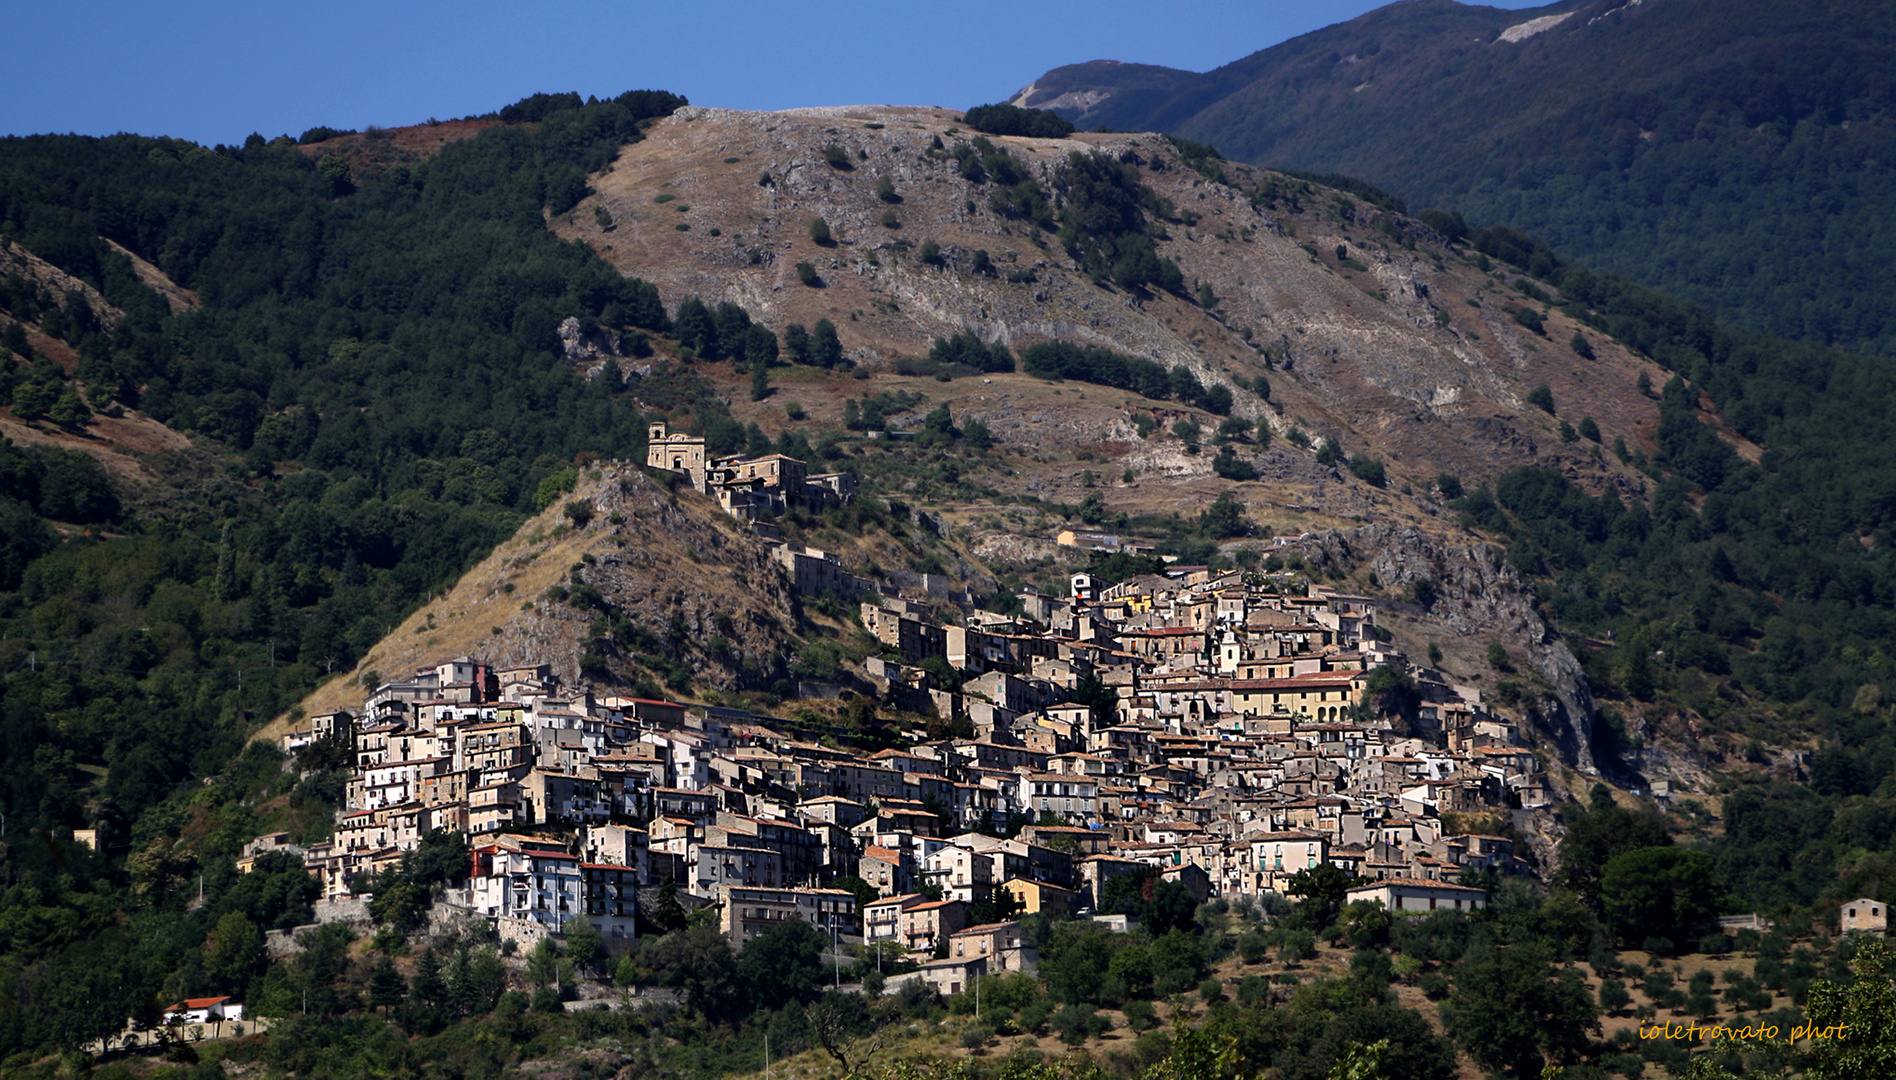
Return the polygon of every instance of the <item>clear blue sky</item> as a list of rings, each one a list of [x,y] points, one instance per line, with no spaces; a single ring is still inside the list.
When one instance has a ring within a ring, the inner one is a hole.
[[[964,0],[960,3],[870,3],[853,0],[736,0],[507,3],[332,0],[328,3],[68,0],[15,6],[7,17],[6,90],[0,97],[0,134],[131,132],[187,138],[207,144],[240,141],[250,132],[294,135],[311,126],[395,126],[490,111],[538,90],[608,95],[635,88],[668,89],[703,105],[764,109],[830,104],[932,104],[958,108],[999,99],[1053,66],[1107,57],[1204,71],[1270,45],[1381,6],[1376,0],[1204,0],[1182,4],[1117,0]],[[1505,8],[1535,7],[1535,0],[1498,0]]]

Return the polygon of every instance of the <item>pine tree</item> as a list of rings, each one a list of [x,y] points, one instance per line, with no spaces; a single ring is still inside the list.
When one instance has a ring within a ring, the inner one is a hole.
[[[384,955],[372,971],[369,984],[371,1006],[383,1008],[386,1016],[388,1010],[402,1002],[407,992],[407,987],[390,958]]]
[[[427,1005],[438,1005],[446,998],[446,988],[441,977],[441,965],[437,954],[431,949],[422,954],[417,963],[416,973],[410,984],[410,995],[415,1001]]]
[[[826,318],[818,321],[813,330],[811,344],[811,357],[814,364],[827,369],[835,367],[842,359],[842,347],[835,326]]]

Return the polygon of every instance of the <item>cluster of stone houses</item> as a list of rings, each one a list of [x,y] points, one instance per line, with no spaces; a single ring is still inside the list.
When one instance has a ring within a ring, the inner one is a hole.
[[[1005,894],[1014,909],[1064,915],[1089,913],[1113,876],[1156,873],[1185,883],[1198,897],[1283,891],[1295,873],[1328,862],[1366,880],[1361,892],[1403,912],[1477,906],[1481,894],[1453,884],[1463,870],[1525,871],[1512,840],[1444,828],[1449,812],[1509,812],[1548,803],[1546,784],[1514,724],[1484,710],[1478,693],[1410,663],[1377,633],[1373,599],[1194,567],[1107,584],[1079,574],[1064,599],[1026,591],[1015,614],[978,612],[950,621],[922,603],[886,597],[862,604],[862,623],[886,648],[869,668],[887,702],[964,721],[970,734],[870,753],[812,741],[763,715],[610,695],[567,682],[545,665],[499,668],[460,657],[375,688],[358,711],[322,716],[285,739],[291,749],[318,738],[346,740],[355,762],[332,840],[299,850],[331,903],[357,897],[373,871],[395,864],[436,828],[473,836],[469,880],[448,898],[521,940],[587,919],[621,947],[648,925],[660,892],[687,906],[718,905],[721,924],[738,945],[784,920],[801,919],[843,941],[894,942],[929,962],[923,974],[948,989],[981,972],[1032,966],[1016,923],[966,925],[976,908]],[[1382,717],[1363,704],[1374,668],[1405,671],[1421,702],[1412,716]],[[861,879],[883,898],[863,908],[839,879]]]

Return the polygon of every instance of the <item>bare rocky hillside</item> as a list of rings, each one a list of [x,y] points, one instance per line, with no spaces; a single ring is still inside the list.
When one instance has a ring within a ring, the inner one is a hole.
[[[1210,309],[1180,295],[1132,293],[1090,281],[1051,235],[989,209],[990,185],[965,180],[951,151],[972,136],[945,110],[875,107],[753,113],[693,108],[659,122],[594,182],[598,195],[553,224],[560,234],[589,243],[622,270],[656,282],[669,303],[687,295],[738,302],[775,328],[830,317],[852,359],[881,375],[926,352],[932,339],[966,329],[1016,348],[1049,338],[1091,343],[1193,369],[1203,382],[1231,387],[1237,416],[1267,416],[1280,436],[1295,429],[1386,460],[1394,479],[1423,487],[1440,471],[1475,480],[1530,461],[1556,467],[1593,485],[1638,483],[1588,442],[1562,442],[1558,420],[1525,400],[1534,387],[1548,386],[1562,417],[1595,419],[1608,446],[1618,436],[1636,448],[1656,419],[1655,405],[1632,388],[1645,363],[1589,330],[1595,358],[1585,360],[1569,347],[1576,326],[1553,305],[1526,300],[1508,281],[1478,271],[1417,221],[1262,170],[1225,163],[1228,186],[1187,168],[1167,139],[1150,134],[1078,135],[1068,139],[995,138],[1053,190],[1054,171],[1073,153],[1102,153],[1139,165],[1141,179],[1176,209],[1156,247],[1182,269],[1189,290],[1208,284],[1217,301]],[[1106,397],[1121,421],[1131,394],[1088,391],[1094,415],[1050,416],[1013,399],[1025,375],[988,382],[980,411],[998,434],[1070,442],[1138,440],[1099,408]],[[1319,484],[1281,444],[1259,462],[1266,475]],[[1511,317],[1520,305],[1544,313],[1544,330],[1536,334]],[[940,246],[942,266],[925,265],[916,254],[924,240]],[[794,268],[805,261],[818,270],[821,287],[804,286]],[[833,242],[813,242],[809,224],[821,217]],[[1251,390],[1259,374],[1272,382],[1269,403]],[[1281,197],[1252,202],[1259,185],[1276,185]],[[974,271],[982,250],[996,270],[991,276]],[[892,181],[895,202],[877,196],[882,177]]]

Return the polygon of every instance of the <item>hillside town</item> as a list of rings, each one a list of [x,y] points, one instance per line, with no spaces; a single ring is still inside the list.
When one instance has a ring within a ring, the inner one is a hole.
[[[933,739],[914,729],[896,747],[869,753],[766,715],[621,696],[573,681],[544,664],[501,668],[467,656],[443,661],[372,689],[357,711],[318,716],[283,740],[290,751],[321,739],[344,741],[355,762],[331,840],[298,850],[332,913],[360,900],[369,875],[396,864],[434,830],[458,830],[473,838],[468,880],[443,901],[525,945],[585,917],[617,952],[632,946],[658,893],[687,906],[713,907],[735,946],[781,919],[803,919],[841,942],[894,943],[924,963],[922,975],[950,990],[981,971],[1033,965],[1015,921],[968,926],[971,911],[1094,913],[1114,876],[1151,873],[1184,884],[1198,900],[1285,891],[1294,873],[1327,863],[1363,880],[1356,892],[1398,911],[1479,906],[1484,892],[1456,882],[1466,872],[1528,873],[1529,861],[1511,839],[1455,827],[1548,804],[1550,792],[1517,725],[1484,709],[1479,693],[1397,653],[1376,626],[1377,601],[1267,575],[1178,567],[1109,584],[1077,572],[1065,598],[1024,590],[1014,616],[978,610],[957,619],[920,600],[875,595],[860,602],[861,624],[883,647],[867,664],[876,705],[951,720],[962,737]],[[281,833],[252,843],[247,858],[287,844]]]

